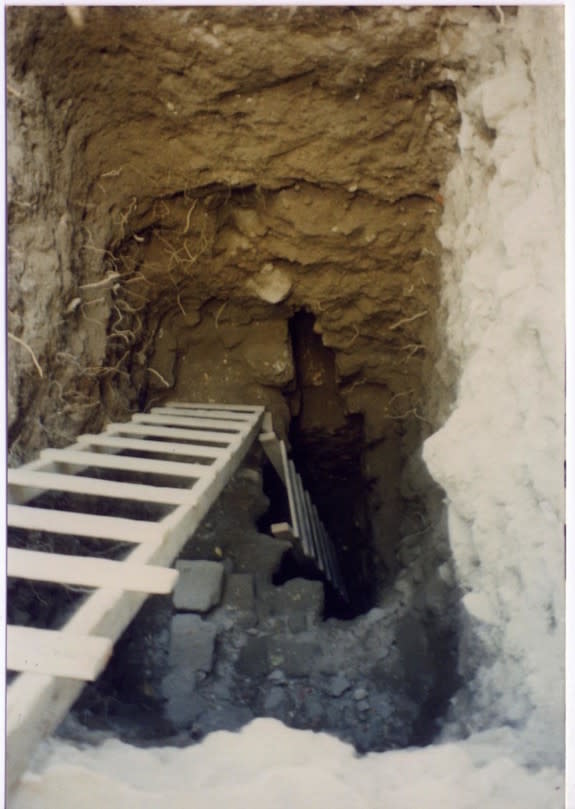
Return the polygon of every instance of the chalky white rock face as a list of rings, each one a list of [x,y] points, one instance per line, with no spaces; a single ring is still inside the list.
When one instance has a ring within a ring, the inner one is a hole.
[[[505,38],[505,60],[479,59],[481,70],[462,96],[461,158],[446,186],[446,210],[439,236],[449,255],[444,267],[449,349],[461,366],[457,400],[451,418],[424,446],[424,458],[434,478],[446,489],[449,506],[449,531],[458,580],[463,590],[463,638],[459,665],[467,684],[455,703],[454,715],[466,732],[505,723],[522,729],[521,746],[525,763],[560,765],[563,755],[563,622],[564,610],[563,549],[564,368],[563,335],[563,130],[560,10],[521,9],[512,35]],[[473,41],[490,50],[473,21],[466,32],[470,49]],[[494,131],[495,140],[480,138],[480,126]]]
[[[357,758],[351,748],[323,734],[290,730],[273,720],[255,720],[239,734],[213,733],[200,745],[186,749],[140,750],[110,740],[97,749],[78,750],[60,741],[47,742],[37,774],[28,774],[13,801],[12,809],[65,809],[82,805],[140,809],[248,806],[255,809],[301,806],[367,809],[388,805],[400,809],[416,806],[495,809],[556,807],[562,806],[563,604],[563,259],[561,10],[521,7],[516,18],[503,19],[496,36],[480,15],[461,18],[468,23],[461,51],[469,62],[466,86],[458,86],[462,116],[461,157],[445,189],[445,214],[440,236],[448,256],[444,264],[448,346],[461,370],[456,406],[444,427],[426,442],[423,455],[433,475],[445,488],[448,500],[450,537],[463,596],[463,634],[460,667],[467,680],[446,733],[472,732],[469,739]]]

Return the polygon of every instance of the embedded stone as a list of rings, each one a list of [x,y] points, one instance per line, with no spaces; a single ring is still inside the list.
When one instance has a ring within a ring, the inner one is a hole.
[[[335,676],[330,682],[327,689],[330,696],[336,697],[336,698],[340,696],[347,690],[352,686],[348,679],[344,675],[340,673]]]
[[[174,616],[171,622],[171,632],[168,663],[172,669],[180,668],[191,672],[202,671],[207,673],[211,671],[213,663],[214,648],[217,629],[213,624],[206,622],[199,616],[182,614]]]
[[[176,609],[185,611],[205,613],[218,604],[221,599],[224,573],[224,567],[222,563],[210,561],[191,561],[183,560],[176,563],[176,567],[180,575],[173,594],[173,602]]]
[[[264,710],[267,712],[277,711],[286,705],[287,697],[284,689],[276,686],[270,689],[270,690],[266,695],[264,701]]]
[[[278,303],[285,299],[290,293],[292,286],[292,282],[287,272],[268,263],[264,265],[258,274],[247,282],[247,287],[267,303],[274,304]]]
[[[252,612],[255,610],[254,577],[248,573],[233,573],[228,576],[226,581],[223,602],[224,607],[242,612]]]
[[[324,604],[324,593],[323,584],[318,581],[311,581],[297,578],[293,579],[278,587],[270,585],[266,580],[257,579],[256,586],[258,599],[257,603],[259,614],[261,619],[276,618],[286,618],[291,631],[300,632],[320,622]]]
[[[216,614],[223,611],[232,625],[248,630],[254,627],[257,623],[257,617],[255,603],[254,584],[253,575],[246,573],[231,573],[226,578],[222,603],[222,610],[218,610]]]
[[[270,639],[270,660],[276,667],[280,667],[288,677],[303,677],[308,675],[312,671],[314,662],[317,658],[319,653],[319,648],[317,644],[296,640],[289,637],[280,637]]]
[[[238,670],[241,674],[253,677],[264,676],[268,673],[270,666],[268,643],[268,637],[248,637],[247,641],[240,651],[237,666]]]

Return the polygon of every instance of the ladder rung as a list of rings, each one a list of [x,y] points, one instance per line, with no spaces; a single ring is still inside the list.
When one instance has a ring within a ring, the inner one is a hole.
[[[113,449],[154,453],[170,455],[213,459],[217,456],[205,447],[194,448],[191,444],[156,441],[149,441],[141,439],[135,439],[103,433],[98,435],[85,434],[78,437],[77,442],[88,447],[109,447]],[[222,451],[215,449],[216,453]]]
[[[73,535],[140,544],[162,539],[165,531],[161,524],[124,518],[100,516],[15,505],[7,505],[7,523],[9,527],[48,532],[56,534]]]
[[[169,407],[156,407],[151,409],[152,414],[183,417],[200,417],[221,422],[238,422],[238,426],[247,423],[251,423],[253,418],[252,414],[237,413],[232,411],[196,409],[184,411],[183,408]]]
[[[218,410],[227,411],[256,415],[262,412],[264,408],[260,405],[235,405],[203,403],[185,403],[173,401],[168,401],[165,406],[172,408],[191,409]]]
[[[170,410],[162,413],[162,408],[154,407],[150,413],[142,413],[143,416],[159,416],[168,420],[177,419],[178,423],[181,419],[186,419],[186,424],[190,424],[193,427],[197,427],[202,430],[206,428],[216,430],[228,433],[239,433],[243,427],[250,423],[249,419],[237,421],[233,421],[229,419],[215,419],[204,416],[199,416],[194,413],[186,413],[186,415],[176,415]]]
[[[149,414],[137,414],[132,417],[133,423],[139,423],[162,424],[168,426],[178,426],[194,428],[201,428],[207,435],[209,427],[219,439],[228,437],[231,439],[241,432],[243,426],[247,426],[251,423],[241,424],[238,423],[234,424],[214,419],[204,418],[186,414],[185,416],[173,416],[151,413]]]
[[[182,463],[171,461],[163,461],[145,458],[139,458],[102,453],[94,453],[82,450],[46,449],[41,452],[40,457],[44,460],[87,467],[96,467],[144,473],[149,473],[182,477],[189,477],[198,479],[207,476],[210,472],[210,467],[205,465]]]
[[[177,505],[184,503],[190,498],[190,490],[102,480],[74,475],[35,471],[22,468],[8,470],[9,493],[11,487],[17,489],[23,487],[47,491],[54,490],[94,496]]]
[[[103,637],[74,635],[66,632],[7,625],[7,669],[19,672],[31,672],[88,681],[95,680],[111,656],[113,645],[109,639]]]
[[[16,578],[93,588],[104,587],[127,591],[141,592],[153,594],[166,594],[172,591],[179,576],[176,570],[158,566],[135,564],[128,561],[116,561],[86,556],[77,556],[35,551],[16,548],[8,548],[7,557],[7,576]]]
[[[293,530],[290,524],[285,522],[271,524],[270,528],[270,532],[274,538],[278,538],[284,540],[290,541],[294,541],[295,537],[294,536]]]
[[[199,436],[205,436],[205,433],[197,433],[197,437],[194,431],[175,428],[129,423],[123,423],[119,424],[112,424],[107,427],[106,432],[101,436],[110,435],[117,435],[124,433],[128,435],[149,436],[153,439],[154,437],[158,438],[187,439],[186,445],[193,449],[197,457],[218,458],[228,453],[227,446],[209,446],[195,443]],[[169,446],[168,442],[155,442],[158,444],[163,444]]]

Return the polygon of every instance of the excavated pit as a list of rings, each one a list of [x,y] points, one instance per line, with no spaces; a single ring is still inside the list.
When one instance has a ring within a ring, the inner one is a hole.
[[[337,547],[352,597],[347,607],[327,592],[321,606],[313,573],[298,569],[286,548],[261,570],[206,539],[202,552],[215,561],[219,547],[234,574],[255,576],[255,625],[239,628],[221,624],[214,669],[194,678],[183,725],[176,720],[181,692],[164,686],[169,606],[153,599],[120,643],[112,665],[75,716],[112,703],[128,704],[131,723],[144,703],[157,718],[152,737],[184,743],[220,726],[237,727],[254,715],[275,715],[296,726],[332,730],[364,750],[428,742],[456,685],[457,589],[451,565],[441,494],[423,467],[419,448],[450,412],[455,371],[438,360],[443,342],[438,229],[443,203],[440,189],[455,156],[459,119],[454,78],[463,67],[439,46],[451,22],[444,9],[354,8],[198,9],[88,8],[73,16],[59,9],[8,9],[9,245],[8,321],[11,334],[9,374],[9,458],[12,466],[28,460],[45,446],[65,446],[78,434],[169,400],[264,404],[279,435],[289,440],[295,461]],[[260,529],[275,519],[275,485],[265,473],[271,511],[256,508]],[[287,593],[301,586],[310,608],[303,621]],[[114,731],[139,744],[150,736],[122,726]],[[244,530],[258,549],[260,536],[252,519]],[[155,656],[142,639],[150,630],[160,651]],[[213,724],[221,705],[228,720]],[[309,672],[289,662],[301,656]]]
[[[295,391],[290,396],[291,409],[296,413],[290,424],[288,432],[294,462],[328,531],[345,577],[349,600],[344,602],[332,588],[326,587],[326,617],[351,618],[366,611],[373,606],[376,587],[373,572],[372,534],[367,493],[368,486],[363,477],[362,457],[366,448],[362,414],[346,414],[344,402],[338,391],[334,352],[324,346],[320,336],[314,330],[315,318],[306,312],[298,312],[290,321],[289,327],[294,365]],[[299,573],[297,565],[291,561],[279,572],[278,583]]]

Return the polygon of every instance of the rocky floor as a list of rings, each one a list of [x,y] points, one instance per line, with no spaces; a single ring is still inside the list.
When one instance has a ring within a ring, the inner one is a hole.
[[[72,713],[60,728],[61,736],[91,742],[111,735],[138,745],[186,745],[216,730],[236,730],[255,717],[274,717],[293,727],[327,731],[351,743],[361,752],[404,746],[416,742],[421,725],[422,707],[428,703],[437,685],[433,652],[418,616],[398,589],[385,604],[351,621],[324,620],[324,584],[297,577],[275,587],[272,578],[290,544],[258,532],[254,526],[268,506],[258,469],[242,468],[184,549],[179,561],[180,579],[173,597],[150,597],[140,614],[118,644],[113,659],[99,681],[87,687]]]

